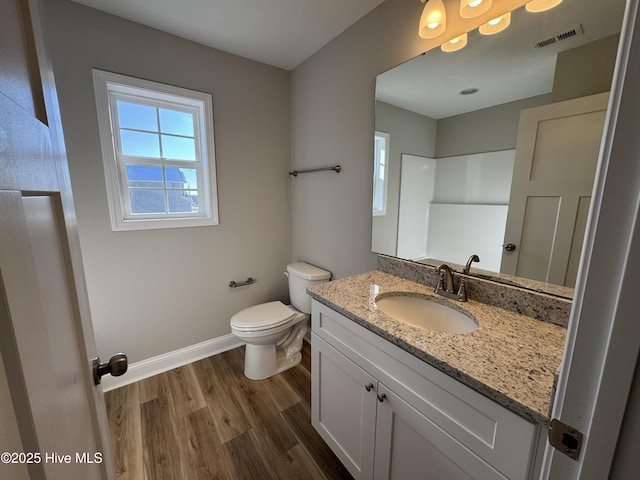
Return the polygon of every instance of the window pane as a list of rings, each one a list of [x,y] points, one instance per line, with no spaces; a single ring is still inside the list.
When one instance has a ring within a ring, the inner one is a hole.
[[[127,128],[139,130],[145,130],[154,132],[158,132],[157,115],[157,108],[118,100],[117,103],[119,122],[119,126],[122,128]]]
[[[198,198],[198,191],[194,190],[190,190],[184,192],[186,196],[187,196],[191,199],[192,203],[192,213],[200,213],[200,208]]]
[[[195,144],[194,139],[162,135],[162,150],[164,158],[182,160],[196,160],[195,153]]]
[[[126,167],[128,186],[130,188],[141,187],[164,188],[164,184],[162,174],[162,166],[133,165],[129,164]]]
[[[166,213],[164,190],[137,190],[131,189],[130,193],[131,209],[133,214],[142,214],[157,213],[161,214]]]
[[[388,141],[388,136],[376,134],[374,138],[374,164],[373,199],[373,210],[374,214],[385,214],[386,208],[386,169]]]
[[[157,134],[144,133],[126,130],[121,130],[120,133],[121,137],[122,151],[124,155],[156,158],[160,158],[160,152],[158,138]]]
[[[167,167],[165,171],[167,188],[174,189],[198,189],[197,180],[197,173],[196,169],[172,167]]]
[[[172,110],[160,109],[160,118],[161,132],[191,137],[194,137],[193,114]]]
[[[193,208],[194,202],[188,191],[178,190],[171,190],[167,191],[169,207],[169,213],[184,213],[186,212],[191,213],[194,211]]]

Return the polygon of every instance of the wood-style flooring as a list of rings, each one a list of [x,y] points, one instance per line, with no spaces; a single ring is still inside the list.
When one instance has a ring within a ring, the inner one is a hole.
[[[305,341],[301,365],[262,381],[250,381],[243,374],[244,346],[105,393],[117,479],[123,480],[278,479],[351,479],[350,475],[312,427],[310,421],[310,349]]]

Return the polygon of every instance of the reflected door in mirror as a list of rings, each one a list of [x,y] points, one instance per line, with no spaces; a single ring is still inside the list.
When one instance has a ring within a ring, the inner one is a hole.
[[[573,287],[575,283],[595,174],[609,93],[604,93],[522,111],[518,136],[514,171],[504,244],[515,244],[516,248],[511,251],[504,250],[501,271],[505,273],[565,286]]]

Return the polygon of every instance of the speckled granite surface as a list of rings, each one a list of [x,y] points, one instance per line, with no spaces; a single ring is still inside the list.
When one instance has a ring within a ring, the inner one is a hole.
[[[562,286],[540,281],[528,279],[477,268],[474,263],[471,269],[472,277],[478,278],[513,286],[523,288],[537,292],[565,298],[571,300],[574,295],[574,288]],[[441,263],[446,263],[455,271],[459,273],[463,272],[463,265],[442,261],[435,259],[422,259],[414,262],[410,260],[404,260],[406,261],[434,267]]]
[[[548,424],[551,399],[554,384],[554,375],[561,361],[566,331],[563,327],[473,300],[466,302],[456,302],[434,294],[431,287],[379,271],[366,273],[312,286],[308,291],[312,297],[401,348],[526,419],[539,424]],[[377,310],[374,298],[380,293],[405,292],[430,296],[436,301],[467,311],[477,320],[479,327],[474,332],[465,334],[452,334],[433,332],[398,321]]]
[[[544,321],[567,327],[572,300],[530,290],[521,286],[507,285],[471,276],[461,275],[455,273],[456,283],[458,278],[464,277],[468,297],[481,302],[518,313]],[[428,286],[435,285],[438,279],[434,267],[410,261],[387,256],[379,255],[378,260],[378,270],[403,278],[409,279]]]

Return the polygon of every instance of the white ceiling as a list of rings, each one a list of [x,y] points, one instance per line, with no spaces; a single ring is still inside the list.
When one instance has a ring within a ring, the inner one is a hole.
[[[378,5],[384,0],[137,0],[72,0],[78,3],[164,31],[227,52],[289,70],[294,68]]]
[[[505,31],[493,36],[483,36],[476,30],[469,33],[469,44],[461,51],[447,54],[435,49],[378,77],[376,95],[379,100],[438,119],[536,95],[551,92],[556,53],[619,32],[625,0],[564,0],[560,5],[548,12],[533,14],[520,9],[514,12],[511,26]],[[220,50],[290,70],[294,68],[346,29],[380,4],[384,0],[71,0]],[[584,34],[541,49],[532,48],[532,44],[578,25],[582,26]],[[469,87],[480,88],[479,93],[462,97],[458,92]]]
[[[507,30],[492,36],[481,35],[477,30],[470,32],[467,46],[458,52],[444,53],[438,48],[378,76],[376,86],[376,95],[378,100],[437,119],[443,118],[537,95],[549,93],[552,88],[557,53],[620,32],[625,0],[564,0],[558,7],[543,13],[530,13],[521,8],[513,12],[511,25]],[[537,49],[533,47],[535,43],[579,25],[583,27],[584,33],[549,46]],[[472,87],[479,88],[478,93],[464,96],[458,94],[461,90]]]

